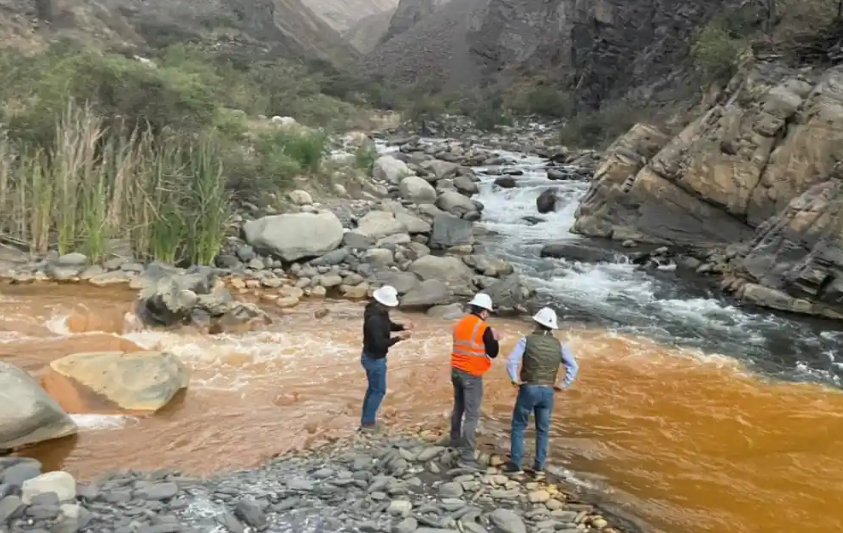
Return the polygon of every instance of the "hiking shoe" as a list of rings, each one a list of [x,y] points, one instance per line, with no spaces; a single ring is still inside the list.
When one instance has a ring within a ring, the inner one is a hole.
[[[508,475],[516,475],[524,473],[521,468],[510,461],[501,467],[501,473]]]
[[[457,460],[456,465],[459,469],[460,468],[479,471],[483,469],[481,469],[478,462],[473,459],[461,458]]]
[[[545,479],[546,475],[544,469],[532,468],[529,473],[536,480],[541,480]]]
[[[454,440],[448,437],[438,440],[437,445],[449,448],[459,448],[461,444],[459,439]]]
[[[365,424],[360,426],[358,431],[362,433],[376,433],[380,431],[382,427],[376,423],[372,424]]]

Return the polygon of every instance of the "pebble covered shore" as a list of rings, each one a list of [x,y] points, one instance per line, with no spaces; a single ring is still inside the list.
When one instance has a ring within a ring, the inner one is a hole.
[[[32,459],[13,457],[0,458],[0,531],[38,533],[220,533],[281,532],[442,533],[585,533],[589,531],[619,533],[592,505],[577,502],[551,480],[537,481],[526,474],[512,477],[501,474],[502,457],[478,452],[478,470],[455,468],[456,451],[437,445],[433,434],[410,435],[357,435],[353,439],[329,444],[305,453],[275,458],[257,469],[223,473],[208,479],[194,479],[168,469],[154,472],[112,472],[89,483],[77,482],[68,472],[41,473],[41,465]]]

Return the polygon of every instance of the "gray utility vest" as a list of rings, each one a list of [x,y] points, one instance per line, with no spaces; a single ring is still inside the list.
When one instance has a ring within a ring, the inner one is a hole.
[[[526,337],[526,347],[523,355],[520,376],[521,381],[526,384],[546,386],[553,386],[556,382],[558,371],[561,364],[561,342],[550,333],[538,330]]]

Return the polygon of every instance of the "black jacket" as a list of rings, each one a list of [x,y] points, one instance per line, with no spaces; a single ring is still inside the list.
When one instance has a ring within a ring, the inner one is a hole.
[[[381,305],[375,302],[370,302],[366,307],[364,313],[363,338],[363,349],[367,356],[373,359],[380,359],[386,357],[390,347],[399,342],[399,339],[391,337],[391,332],[400,331],[404,329],[403,325],[397,324],[390,320],[388,310]]]
[[[499,353],[499,343],[494,337],[492,329],[493,328],[487,327],[484,332],[483,336],[483,340],[485,351],[489,358],[493,359],[497,357]]]

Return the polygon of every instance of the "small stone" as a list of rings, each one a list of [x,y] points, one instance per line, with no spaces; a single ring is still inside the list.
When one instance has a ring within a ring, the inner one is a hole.
[[[175,483],[169,482],[163,483],[153,483],[143,484],[136,488],[134,492],[134,496],[141,499],[152,501],[156,501],[167,500],[175,496],[178,492],[178,487]]]
[[[298,478],[294,478],[288,482],[288,489],[296,491],[312,491],[315,486],[314,482],[306,479]]]
[[[604,519],[601,517],[596,517],[591,519],[591,526],[596,529],[602,529],[607,527],[608,526],[608,522]]]
[[[22,501],[27,504],[31,503],[34,496],[48,492],[52,492],[56,494],[60,501],[74,501],[76,498],[76,481],[69,473],[61,471],[57,471],[47,473],[25,481],[22,486]]]
[[[418,527],[418,523],[416,519],[412,517],[408,517],[392,527],[392,533],[414,533]]]
[[[34,461],[30,462],[27,461],[16,464],[2,471],[0,478],[0,483],[8,484],[16,486],[22,486],[25,481],[38,477],[41,473],[40,463]]]
[[[439,495],[444,498],[459,498],[464,493],[462,486],[457,482],[448,482],[450,483],[445,483],[439,486]]]
[[[294,307],[299,304],[299,299],[292,297],[280,297],[274,301],[277,307],[284,308],[289,308]]]
[[[10,495],[0,500],[0,524],[4,524],[16,515],[25,505],[18,496]]]
[[[234,509],[234,516],[247,525],[258,530],[264,529],[268,523],[266,515],[258,504],[253,501],[245,500],[240,500],[236,505]]]
[[[543,490],[536,490],[529,493],[528,496],[528,500],[532,503],[544,503],[550,500],[551,496],[547,491]]]
[[[409,515],[412,510],[412,503],[408,501],[404,500],[392,500],[387,509],[388,513],[393,516],[398,516],[405,517]]]
[[[579,513],[574,511],[559,509],[551,511],[551,516],[552,516],[563,522],[572,523],[576,521]]]
[[[433,459],[443,452],[446,448],[439,446],[433,446],[425,449],[421,451],[418,455],[416,459],[421,462],[425,462],[429,461]]]
[[[517,489],[496,489],[491,491],[490,491],[489,495],[495,499],[512,499],[516,498],[520,495],[520,491]]]
[[[497,509],[489,515],[489,517],[492,523],[504,533],[526,533],[526,527],[522,519],[514,512],[508,509]]]
[[[549,499],[545,504],[548,509],[552,511],[556,510],[560,510],[564,508],[564,503],[556,499]]]

